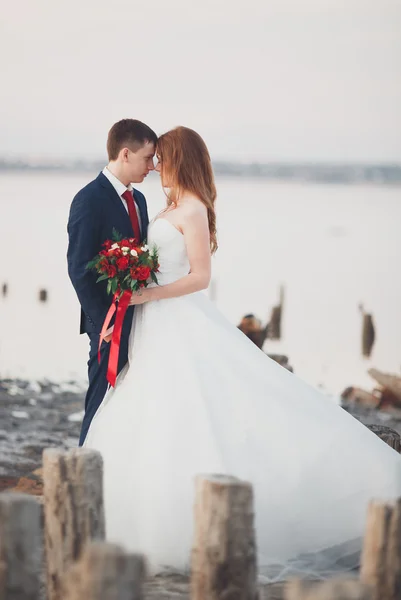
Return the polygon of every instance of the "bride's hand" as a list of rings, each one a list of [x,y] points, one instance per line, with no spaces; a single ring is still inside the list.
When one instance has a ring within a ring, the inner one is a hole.
[[[150,300],[149,294],[149,290],[145,289],[143,289],[139,292],[134,292],[131,297],[129,304],[130,305],[137,305],[142,304]]]

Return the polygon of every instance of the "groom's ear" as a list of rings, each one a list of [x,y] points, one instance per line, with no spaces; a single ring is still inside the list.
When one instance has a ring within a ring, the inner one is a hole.
[[[128,162],[129,149],[125,147],[126,148],[122,148],[122,149],[120,152],[120,156],[122,161],[124,162]]]

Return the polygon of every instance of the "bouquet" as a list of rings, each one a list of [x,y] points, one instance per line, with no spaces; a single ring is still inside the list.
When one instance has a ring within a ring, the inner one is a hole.
[[[156,274],[159,270],[158,253],[155,245],[151,251],[146,243],[137,246],[135,238],[124,238],[113,228],[112,240],[107,240],[101,245],[105,248],[91,261],[87,264],[87,268],[95,270],[99,275],[96,283],[107,280],[107,293],[118,294],[119,301],[125,292],[138,292],[141,288],[146,287],[152,282],[158,283]]]
[[[112,240],[107,240],[102,244],[103,248],[87,265],[86,269],[95,270],[98,274],[97,282],[107,281],[107,292],[113,295],[113,299],[102,328],[99,341],[98,359],[100,363],[100,348],[105,336],[114,313],[117,312],[111,341],[107,377],[108,382],[114,387],[117,378],[118,358],[123,323],[132,293],[140,292],[141,288],[147,287],[151,282],[158,284],[157,275],[159,268],[158,252],[155,245],[151,250],[145,242],[137,246],[135,238],[124,238],[113,228]]]

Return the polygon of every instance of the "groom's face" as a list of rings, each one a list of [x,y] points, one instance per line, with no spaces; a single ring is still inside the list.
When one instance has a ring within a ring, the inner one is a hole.
[[[147,142],[135,152],[129,151],[127,158],[126,170],[130,180],[133,183],[141,183],[150,171],[154,170],[153,158],[155,153],[155,148],[153,143]]]

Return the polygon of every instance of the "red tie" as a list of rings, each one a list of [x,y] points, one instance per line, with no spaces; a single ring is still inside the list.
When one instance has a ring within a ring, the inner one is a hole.
[[[126,200],[128,209],[129,216],[130,218],[134,233],[134,236],[138,244],[139,244],[141,240],[141,236],[138,217],[136,207],[134,201],[132,192],[126,190],[121,196]]]

